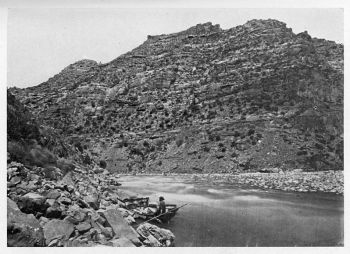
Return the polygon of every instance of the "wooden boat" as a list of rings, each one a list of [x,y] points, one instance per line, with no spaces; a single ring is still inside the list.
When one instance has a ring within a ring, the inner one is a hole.
[[[158,209],[158,205],[155,203],[149,203],[149,197],[136,197],[124,192],[125,193],[119,193],[119,200],[123,206],[127,209],[132,211],[137,214],[137,218],[147,221],[153,222],[164,223],[168,223],[175,216],[177,212],[182,206],[179,207],[175,204],[166,204],[166,210],[164,214],[159,214]]]
[[[166,211],[162,215],[156,212],[157,213],[152,214],[148,214],[147,216],[147,220],[151,220],[152,218],[156,217],[158,218],[154,219],[154,222],[169,223],[169,222],[176,214],[179,209],[175,204],[166,204]],[[157,217],[158,216],[160,217]]]

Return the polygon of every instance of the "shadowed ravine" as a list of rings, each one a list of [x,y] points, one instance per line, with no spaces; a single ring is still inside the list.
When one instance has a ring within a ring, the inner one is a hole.
[[[267,191],[249,188],[231,184],[221,184],[199,183],[187,178],[173,176],[169,177],[159,176],[124,176],[120,178],[122,189],[133,191],[143,196],[150,196],[151,201],[155,201],[159,195],[163,195],[168,203],[175,203],[179,205],[186,203],[191,204],[184,207],[166,227],[172,230],[176,237],[175,246],[338,246],[343,244],[343,224],[344,218],[343,197],[324,193],[295,193],[276,191]]]

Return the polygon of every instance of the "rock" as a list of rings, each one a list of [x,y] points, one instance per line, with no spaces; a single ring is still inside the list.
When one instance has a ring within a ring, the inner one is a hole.
[[[49,219],[45,217],[41,216],[43,217],[39,217],[41,218],[39,219],[41,227],[43,227],[48,221],[49,223]]]
[[[113,237],[113,229],[110,227],[105,227],[99,223],[94,221],[92,222],[91,223],[92,227],[93,227],[100,233],[104,235],[104,237],[109,239]]]
[[[93,195],[89,195],[89,196],[84,197],[84,201],[92,208],[96,210],[100,209],[99,208],[99,200],[97,196]]]
[[[67,190],[69,189],[68,186],[74,186],[74,182],[72,178],[73,173],[71,171],[67,173],[62,179],[59,183],[65,187],[65,190],[69,191]]]
[[[61,239],[54,239],[46,246],[51,247],[63,247],[63,243],[62,243]]]
[[[45,197],[41,196],[40,194],[34,193],[27,193],[19,199],[18,204],[18,206],[22,212],[35,214],[39,212],[41,213],[45,213],[48,206],[45,202],[46,201]]]
[[[61,195],[61,194],[58,190],[54,189],[55,190],[50,190],[48,194],[46,196],[47,199],[56,199],[60,197]]]
[[[22,213],[15,202],[8,198],[7,199],[7,246],[12,247],[27,247],[44,246],[45,244],[44,234],[39,221],[31,214]]]
[[[78,205],[82,208],[88,208],[89,206],[90,205],[83,200],[79,198],[76,200],[76,201]]]
[[[120,238],[111,240],[110,242],[111,242],[113,247],[136,247],[130,240],[124,237],[122,237]]]
[[[130,214],[129,210],[128,210],[124,208],[118,208],[117,210],[121,213],[123,217],[128,217]]]
[[[105,172],[104,171],[104,169],[100,167],[99,167],[96,165],[93,170],[95,174],[96,173],[97,174]]]
[[[54,219],[45,224],[44,229],[44,235],[46,240],[46,244],[49,244],[53,239],[58,238],[64,240],[68,240],[71,235],[74,231],[74,225],[71,223],[67,221],[63,220]]]
[[[149,239],[148,240],[152,247],[153,246],[159,246],[160,243],[161,245],[162,246],[168,246],[172,244],[174,242],[175,238],[174,234],[169,230],[160,228],[156,226],[149,223],[143,223],[137,228],[137,232],[145,239]]]
[[[133,242],[136,246],[140,246],[142,244],[141,243],[138,238],[138,234],[136,233],[134,229],[129,226],[122,216],[119,211],[113,209],[105,210],[102,214],[111,228],[112,228],[116,238],[124,237],[128,239]]]
[[[125,219],[129,225],[134,224],[132,223],[136,223],[135,219],[130,215],[126,217],[125,218]]]
[[[61,197],[57,199],[57,203],[58,202],[65,205],[70,205],[72,202],[70,198],[64,197],[61,196]]]
[[[163,245],[151,234],[149,234],[146,238],[145,236],[145,240],[144,242],[147,246],[154,247],[161,247],[165,245]]]
[[[87,222],[81,222],[83,223],[79,223],[76,227],[76,228],[79,232],[80,233],[82,234],[90,230],[91,226],[91,224]]]
[[[10,186],[9,187],[15,186],[20,183],[21,183],[21,179],[22,181],[21,177],[15,176],[16,177],[12,177],[10,181]]]
[[[46,211],[46,217],[49,218],[61,218],[62,216],[62,209],[61,209],[59,204],[56,201],[54,204],[49,207]]]
[[[56,203],[57,203],[55,199],[46,199],[45,203],[50,206],[52,206]]]
[[[100,204],[101,208],[103,208],[107,207],[111,205],[111,202],[107,201],[103,199],[101,199]]]
[[[87,213],[86,209],[83,209],[78,206],[74,205],[72,206],[70,206],[67,212],[68,215],[65,219],[69,221],[74,224],[77,224],[84,221],[87,217]]]
[[[97,212],[94,211],[90,211],[89,213],[91,217],[91,220],[99,223],[102,225],[105,225],[103,224],[107,221],[98,213],[102,213],[104,211],[98,210]]]
[[[57,189],[62,190],[60,191],[64,191],[67,187],[67,185],[61,182],[60,182],[56,184],[55,184],[54,188]]]

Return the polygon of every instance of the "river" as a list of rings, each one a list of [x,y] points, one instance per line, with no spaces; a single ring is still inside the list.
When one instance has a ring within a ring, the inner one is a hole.
[[[168,225],[161,226],[170,229],[176,236],[175,245],[186,247],[209,246],[213,247],[263,246],[342,246],[344,237],[344,203],[343,196],[338,196],[334,194],[316,193],[299,193],[257,189],[246,186],[225,183],[215,184],[207,182],[199,182],[190,177],[176,176],[123,176],[119,179],[122,184],[121,188],[145,196],[149,196],[152,201],[156,202],[159,196],[164,196],[166,203],[179,205],[191,203],[181,209]]]

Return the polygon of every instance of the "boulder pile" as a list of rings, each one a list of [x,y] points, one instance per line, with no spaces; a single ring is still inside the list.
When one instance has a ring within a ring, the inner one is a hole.
[[[285,171],[278,169],[274,169],[275,172],[264,173],[260,172],[235,174],[206,174],[184,175],[182,176],[186,178],[189,177],[193,180],[202,182],[219,183],[217,182],[226,183],[232,183],[239,184],[243,186],[251,186],[266,190],[269,189],[298,192],[313,192],[332,193],[342,195],[344,195],[344,176],[342,171],[303,172],[302,170]]]
[[[128,213],[126,217],[121,211],[128,211],[119,200],[117,189],[110,187],[121,185],[115,181],[117,177],[105,170],[97,175],[92,168],[83,168],[77,165],[75,169],[57,181],[46,177],[43,168],[37,167],[29,168],[20,163],[10,162],[7,168],[7,176],[8,216],[7,220],[8,246],[56,246],[77,247],[102,245],[106,246],[123,247],[150,245],[149,239],[142,236],[129,225],[135,222]],[[171,232],[164,231],[169,235],[173,236]],[[174,238],[169,239],[173,242]]]

